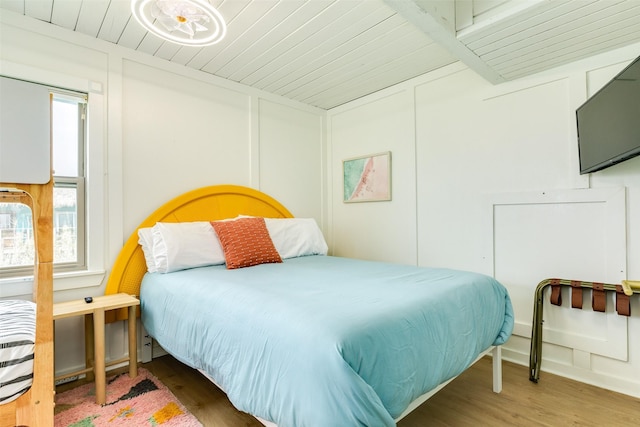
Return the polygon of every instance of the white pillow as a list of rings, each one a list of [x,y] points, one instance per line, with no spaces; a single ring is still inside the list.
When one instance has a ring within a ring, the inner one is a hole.
[[[321,231],[313,218],[265,218],[265,222],[271,238],[275,247],[282,259],[310,255],[326,255],[328,251],[328,247]]]
[[[153,252],[153,232],[151,227],[145,228],[139,228],[138,233],[139,238],[138,242],[141,246],[143,251],[147,267],[147,271],[151,273],[157,272],[157,269]]]
[[[153,228],[153,251],[157,272],[164,273],[191,268],[225,263],[224,253],[217,236],[211,224],[205,220],[195,222],[169,223],[158,222]]]

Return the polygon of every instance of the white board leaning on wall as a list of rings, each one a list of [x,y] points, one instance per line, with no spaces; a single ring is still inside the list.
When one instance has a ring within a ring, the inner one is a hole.
[[[43,184],[49,182],[51,175],[50,96],[50,89],[45,86],[5,77],[0,77],[0,182]]]

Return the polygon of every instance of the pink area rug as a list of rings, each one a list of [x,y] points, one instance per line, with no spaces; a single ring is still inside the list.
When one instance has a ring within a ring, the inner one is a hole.
[[[56,395],[55,402],[55,427],[94,427],[107,426],[111,427],[128,426],[202,427],[202,425],[157,378],[143,368],[139,368],[137,378],[130,378],[127,373],[107,378],[106,399],[106,405],[98,405],[95,401],[95,383],[90,383]]]

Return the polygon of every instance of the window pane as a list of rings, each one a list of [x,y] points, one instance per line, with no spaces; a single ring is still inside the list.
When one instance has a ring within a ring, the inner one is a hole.
[[[32,213],[28,206],[17,203],[2,203],[0,207],[0,268],[9,267],[29,267],[34,265],[34,245],[32,221]],[[54,240],[54,263],[77,263],[77,241],[78,235],[77,222],[77,190],[73,187],[54,187],[54,196],[53,228]]]
[[[16,203],[4,203],[0,205],[0,268],[9,267],[25,267],[34,265],[34,245],[32,221],[32,216],[30,208],[24,204]]]
[[[78,234],[77,223],[77,191],[75,187],[60,186],[56,185],[54,188],[54,209],[53,216],[54,252],[54,263],[58,264],[60,263],[77,262],[77,238]]]
[[[78,136],[79,124],[78,103],[61,99],[54,99],[52,105],[52,117],[53,159],[53,168],[55,176],[78,177]]]

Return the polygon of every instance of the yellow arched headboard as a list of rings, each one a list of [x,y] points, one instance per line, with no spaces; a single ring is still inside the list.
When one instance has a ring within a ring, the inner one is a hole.
[[[216,185],[202,188],[188,192],[173,199],[159,208],[142,222],[131,235],[125,243],[115,262],[107,283],[105,294],[126,293],[133,295],[139,295],[140,284],[147,269],[145,260],[141,247],[138,243],[138,228],[151,227],[157,222],[172,222],[211,221],[235,217],[240,214],[275,218],[294,217],[284,206],[271,197],[259,191],[247,187],[232,185]]]

